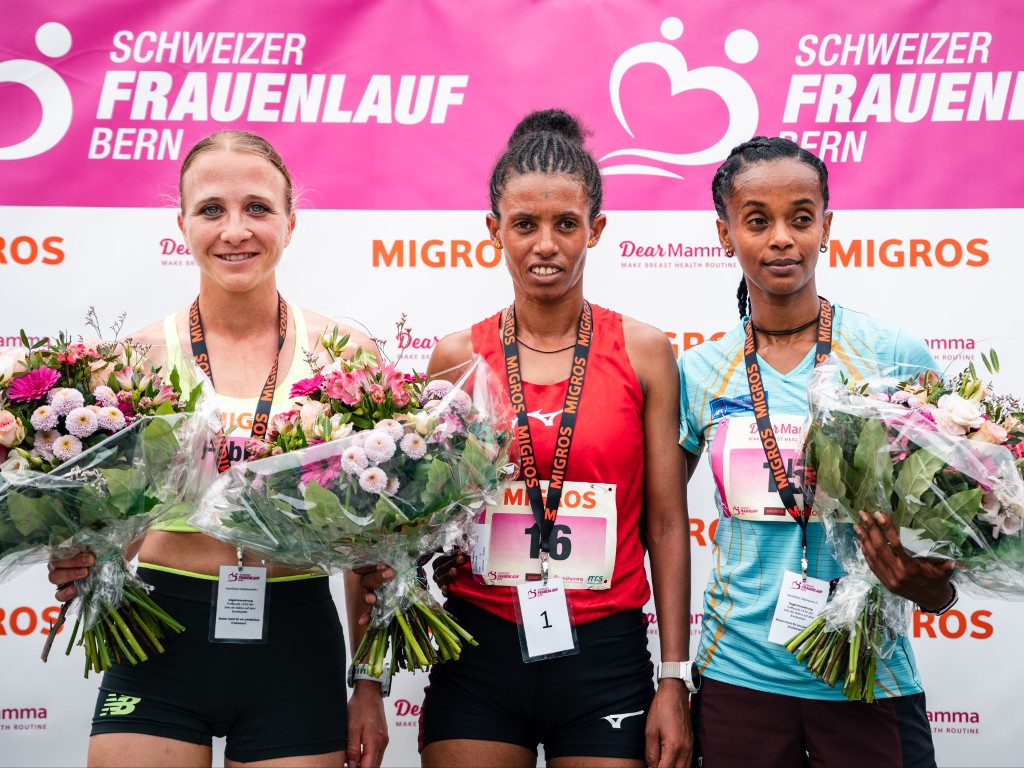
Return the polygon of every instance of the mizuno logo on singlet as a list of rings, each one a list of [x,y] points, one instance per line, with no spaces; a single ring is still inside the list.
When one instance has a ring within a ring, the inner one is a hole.
[[[627,718],[644,714],[644,710],[634,712],[609,715],[602,718],[608,721],[614,729],[620,729],[622,721]]]
[[[562,414],[563,409],[553,412],[545,414],[538,410],[528,413],[528,416],[539,420],[547,427],[552,427],[554,424],[554,418]]]
[[[141,701],[141,697],[134,697],[126,695],[119,695],[115,693],[110,693],[104,703],[100,712],[100,716],[115,715],[124,715],[129,714],[135,710],[135,705]]]

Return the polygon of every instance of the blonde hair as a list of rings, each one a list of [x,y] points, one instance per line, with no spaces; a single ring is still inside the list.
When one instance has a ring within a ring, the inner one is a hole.
[[[197,157],[204,152],[219,150],[229,151],[246,152],[259,156],[268,162],[282,174],[286,184],[285,193],[287,212],[291,213],[293,209],[293,184],[291,175],[280,155],[266,139],[255,133],[237,130],[224,130],[212,134],[202,139],[191,148],[182,163],[179,179],[179,200],[182,207],[184,198],[183,187],[184,176]]]

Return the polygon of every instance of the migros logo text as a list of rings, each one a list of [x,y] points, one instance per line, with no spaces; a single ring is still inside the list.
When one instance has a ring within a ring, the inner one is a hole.
[[[475,244],[467,240],[449,240],[431,239],[420,241],[412,239],[391,241],[373,240],[372,262],[373,268],[413,268],[419,266],[435,268],[479,267],[490,268],[498,266],[501,262],[501,255],[489,240],[480,241]]]
[[[57,620],[60,610],[60,606],[49,606],[41,610],[30,606],[21,606],[11,609],[0,608],[0,637],[11,635],[24,636],[36,633],[48,636],[51,627]],[[63,626],[58,632],[63,631]]]
[[[952,237],[937,240],[923,239],[901,239],[894,238],[878,240],[873,239],[841,241],[833,240],[830,245],[830,266],[851,268],[878,267],[900,268],[909,267],[983,267],[989,263],[988,240],[983,238],[972,238],[965,243]]]
[[[913,625],[913,637],[957,639],[967,637],[979,640],[992,638],[995,629],[991,622],[992,612],[988,610],[977,610],[967,614],[955,609],[938,616],[918,611],[914,612]]]
[[[716,340],[722,338],[726,332],[719,331],[708,335],[698,332],[684,332],[680,334],[666,330],[665,334],[671,341],[674,354],[678,358],[680,351],[680,345],[678,340],[681,336],[682,342],[682,352],[709,340]]]
[[[39,239],[26,235],[21,235],[10,238],[0,235],[0,265],[26,265],[36,263],[51,265],[59,264],[64,260],[65,254],[61,246],[65,238],[57,236],[49,236]]]

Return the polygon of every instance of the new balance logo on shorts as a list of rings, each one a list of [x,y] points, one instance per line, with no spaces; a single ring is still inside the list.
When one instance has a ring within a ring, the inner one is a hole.
[[[134,697],[126,695],[119,695],[115,693],[110,693],[104,703],[100,712],[100,716],[115,715],[124,715],[132,713],[135,709],[135,706],[141,701],[141,697]]]
[[[623,720],[630,717],[642,715],[644,714],[644,710],[620,714],[614,714],[602,717],[611,724],[613,729],[620,729]]]

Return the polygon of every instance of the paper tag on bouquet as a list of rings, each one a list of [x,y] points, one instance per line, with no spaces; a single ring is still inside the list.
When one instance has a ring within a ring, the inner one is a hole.
[[[804,581],[801,574],[787,570],[784,574],[783,580],[768,638],[770,642],[784,645],[796,635],[811,624],[823,610],[829,595],[829,582],[819,579],[809,577]]]
[[[210,642],[265,643],[267,639],[266,601],[267,581],[267,569],[263,567],[240,567],[233,565],[220,566],[220,576],[216,586],[215,599],[215,610],[211,619]]]
[[[517,592],[515,604],[523,659],[527,663],[544,659],[579,653],[579,648],[575,628],[572,622],[567,595],[561,579],[551,577],[546,583],[535,581],[517,585]]]

